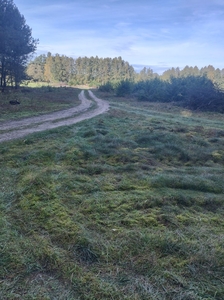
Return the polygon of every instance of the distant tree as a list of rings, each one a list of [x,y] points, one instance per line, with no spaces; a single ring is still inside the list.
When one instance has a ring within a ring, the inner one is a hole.
[[[46,55],[43,54],[38,56],[32,61],[28,64],[26,71],[28,76],[35,81],[44,81],[44,69],[46,61]]]
[[[211,65],[209,65],[206,69],[204,73],[210,80],[214,81],[215,77],[215,68]]]
[[[36,50],[36,46],[38,41],[33,38],[31,33],[31,29],[26,23],[26,21],[23,15],[21,15],[18,9],[15,5],[12,0],[0,0],[0,86],[3,90],[8,84],[18,86],[19,84],[26,76],[25,70],[26,64],[31,54]]]
[[[50,52],[48,52],[44,68],[44,77],[45,81],[50,82],[54,81],[53,80],[52,67],[53,69],[53,57]]]
[[[181,72],[181,76],[188,76],[192,75],[192,67],[189,67],[188,65],[186,66],[185,66]]]
[[[191,75],[198,76],[200,75],[200,71],[198,67],[196,65],[193,69],[193,74]]]
[[[180,71],[179,67],[175,68],[172,68],[165,71],[163,73],[161,77],[161,79],[166,80],[170,80],[171,77],[179,77],[180,75]]]
[[[140,72],[135,75],[135,81],[144,81],[152,79],[156,77],[156,75],[151,68],[148,68],[144,67]]]
[[[28,78],[32,78],[35,81],[42,81],[44,80],[44,76],[41,66],[38,64],[30,63],[28,66],[26,71],[28,76],[30,77]]]

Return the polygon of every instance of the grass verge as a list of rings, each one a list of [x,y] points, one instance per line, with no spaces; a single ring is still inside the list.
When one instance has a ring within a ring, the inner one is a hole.
[[[41,115],[42,114],[69,108],[77,105],[81,102],[78,98],[78,94],[80,93],[80,89],[64,87],[59,87],[44,86],[40,87],[22,87],[17,90],[5,90],[5,92],[0,94],[0,121],[3,121],[13,119],[18,119],[26,117]],[[21,104],[17,105],[10,105],[9,101],[16,100]]]

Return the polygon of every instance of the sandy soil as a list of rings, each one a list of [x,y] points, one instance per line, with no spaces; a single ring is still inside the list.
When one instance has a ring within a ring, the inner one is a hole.
[[[62,126],[71,125],[79,122],[84,120],[92,118],[107,111],[109,108],[109,104],[105,101],[96,97],[91,91],[88,91],[90,96],[95,102],[98,106],[92,110],[91,107],[94,103],[93,101],[87,99],[84,94],[83,90],[79,95],[79,99],[81,100],[81,104],[73,108],[39,116],[35,117],[31,117],[16,121],[9,121],[0,123],[0,142],[6,141],[23,137],[29,134],[55,128]]]

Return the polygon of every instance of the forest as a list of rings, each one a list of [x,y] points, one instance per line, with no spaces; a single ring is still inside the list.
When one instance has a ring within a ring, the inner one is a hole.
[[[178,67],[167,70],[160,75],[156,73],[150,68],[144,67],[138,74],[131,65],[120,57],[111,58],[87,57],[79,57],[76,59],[59,54],[53,55],[50,52],[46,55],[42,55],[38,56],[28,64],[27,69],[28,78],[33,81],[38,82],[58,83],[72,86],[86,84],[92,86],[97,86],[103,92],[111,92],[120,97],[136,97],[139,101],[162,102],[172,102],[194,110],[202,110],[224,112],[224,95],[223,91],[224,85],[224,69],[215,68],[211,65],[199,69],[197,66],[193,67],[186,66],[182,70]]]
[[[30,78],[35,81],[45,81],[50,83],[59,82],[71,85],[89,84],[90,85],[100,85],[109,82],[118,82],[124,80],[135,80],[135,72],[133,67],[129,63],[124,61],[121,57],[109,58],[89,57],[91,58],[84,57],[80,57],[76,59],[59,54],[53,55],[50,52],[46,55],[40,55],[28,64],[27,73]]]

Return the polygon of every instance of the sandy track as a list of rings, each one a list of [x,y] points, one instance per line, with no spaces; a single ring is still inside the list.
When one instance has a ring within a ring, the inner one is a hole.
[[[11,140],[23,137],[29,134],[59,127],[64,126],[71,125],[96,116],[105,112],[109,109],[109,104],[105,101],[96,97],[91,91],[88,91],[91,98],[96,102],[97,106],[95,109],[87,110],[91,108],[93,101],[87,99],[84,94],[83,90],[79,95],[79,99],[81,100],[81,104],[73,108],[52,113],[35,117],[31,117],[16,121],[9,121],[0,123],[0,137],[0,142]],[[6,130],[10,130],[2,133],[1,132]]]

